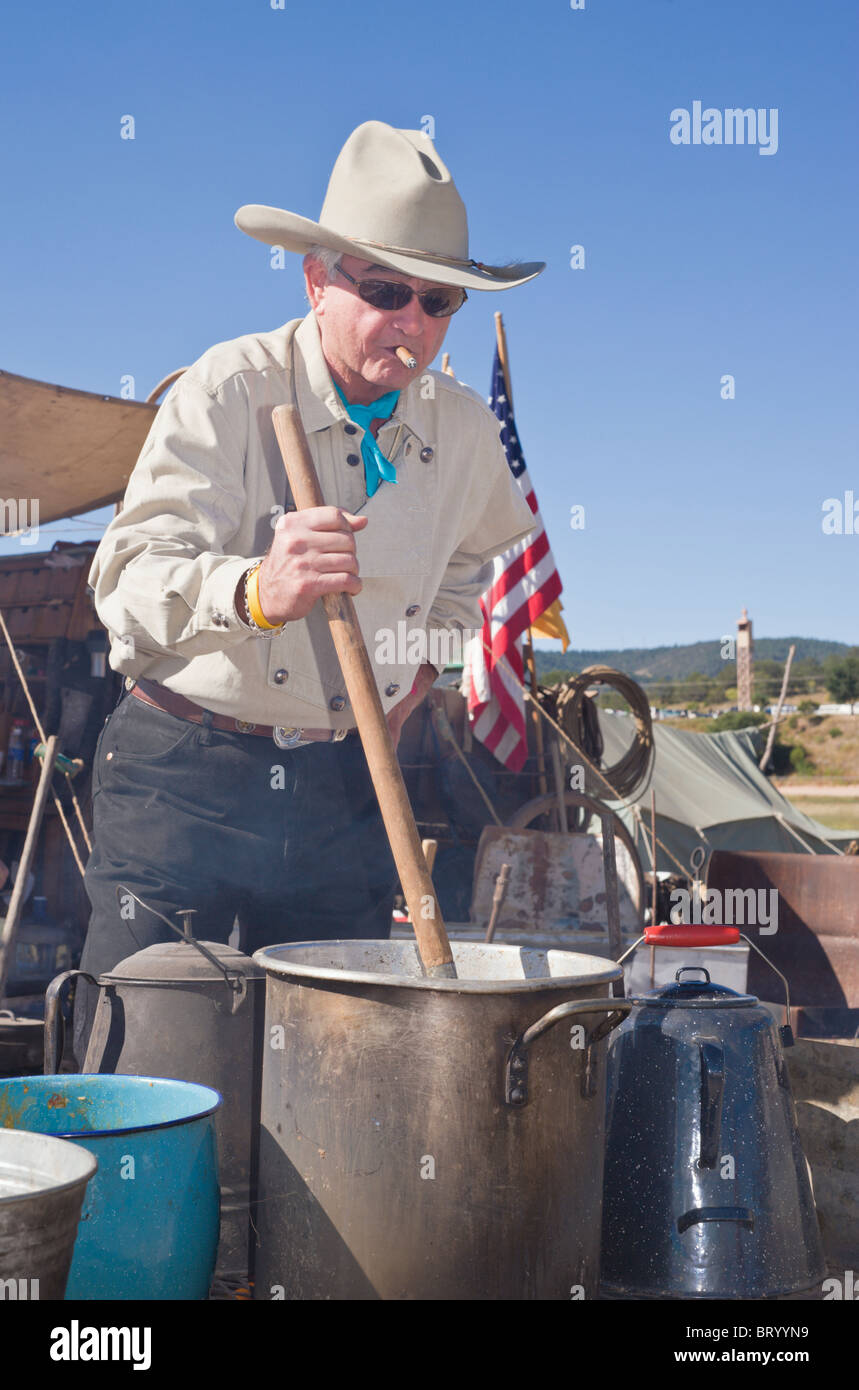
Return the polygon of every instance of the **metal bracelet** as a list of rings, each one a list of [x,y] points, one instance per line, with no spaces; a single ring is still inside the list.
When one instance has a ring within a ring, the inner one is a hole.
[[[274,628],[263,628],[255,622],[251,613],[248,598],[248,587],[250,579],[253,573],[260,568],[261,561],[246,572],[243,590],[243,598],[245,613],[243,620],[256,635],[268,638],[273,638],[278,636],[282,633],[284,625],[283,623]]]

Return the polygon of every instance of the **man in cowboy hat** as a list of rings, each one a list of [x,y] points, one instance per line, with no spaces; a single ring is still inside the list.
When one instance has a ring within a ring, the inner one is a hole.
[[[387,936],[396,881],[390,852],[319,597],[344,590],[352,594],[393,736],[436,677],[420,641],[391,653],[376,640],[405,621],[410,637],[480,627],[478,600],[491,578],[491,559],[531,531],[532,515],[507,466],[495,418],[474,391],[428,368],[468,290],[507,289],[537,276],[543,264],[491,267],[469,258],[466,212],[449,172],[426,134],[371,121],[353,131],[336,161],[318,223],[274,207],[245,206],[235,215],[238,228],[263,242],[303,254],[310,313],[269,333],[248,335],[210,348],[175,384],[158,412],[128,485],[122,510],[107,528],[90,572],[98,614],[111,634],[110,665],[126,675],[124,696],[102,730],[93,770],[94,847],[85,878],[93,910],[81,967],[97,975],[134,951],[170,936],[159,914],[193,906],[198,936],[226,942],[237,917],[245,950],[284,940]],[[282,403],[297,404],[327,506],[298,512],[292,506],[270,415]]]

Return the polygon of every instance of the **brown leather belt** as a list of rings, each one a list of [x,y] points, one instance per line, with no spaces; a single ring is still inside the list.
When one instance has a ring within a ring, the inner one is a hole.
[[[271,726],[261,725],[211,712],[211,727],[217,730],[233,733],[251,734],[272,739],[278,746],[286,748],[298,747],[311,742],[338,742],[355,733],[355,729],[343,730],[296,728],[289,726]],[[193,723],[202,724],[206,713],[210,713],[188,699],[158,683],[146,680],[137,680],[130,691],[135,697],[156,708]]]

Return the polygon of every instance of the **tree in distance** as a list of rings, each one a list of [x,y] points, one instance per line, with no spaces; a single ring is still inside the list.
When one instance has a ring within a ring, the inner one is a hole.
[[[825,663],[825,676],[827,689],[833,701],[837,703],[849,703],[852,716],[856,701],[859,700],[859,648],[853,647],[842,657],[832,658]]]

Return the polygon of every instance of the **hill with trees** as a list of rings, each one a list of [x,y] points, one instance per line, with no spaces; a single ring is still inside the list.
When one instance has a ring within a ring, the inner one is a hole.
[[[578,650],[563,653],[537,650],[535,654],[538,677],[542,684],[554,684],[592,665],[606,665],[629,674],[645,688],[655,704],[693,708],[728,704],[736,699],[736,666],[728,636],[719,639],[670,647],[594,651]],[[785,662],[791,644],[796,647],[787,697],[794,702],[828,689],[852,689],[852,673],[859,654],[844,643],[802,637],[760,638],[754,641],[754,700],[760,704],[772,703],[779,695]],[[837,702],[851,697],[846,693],[830,697]]]

